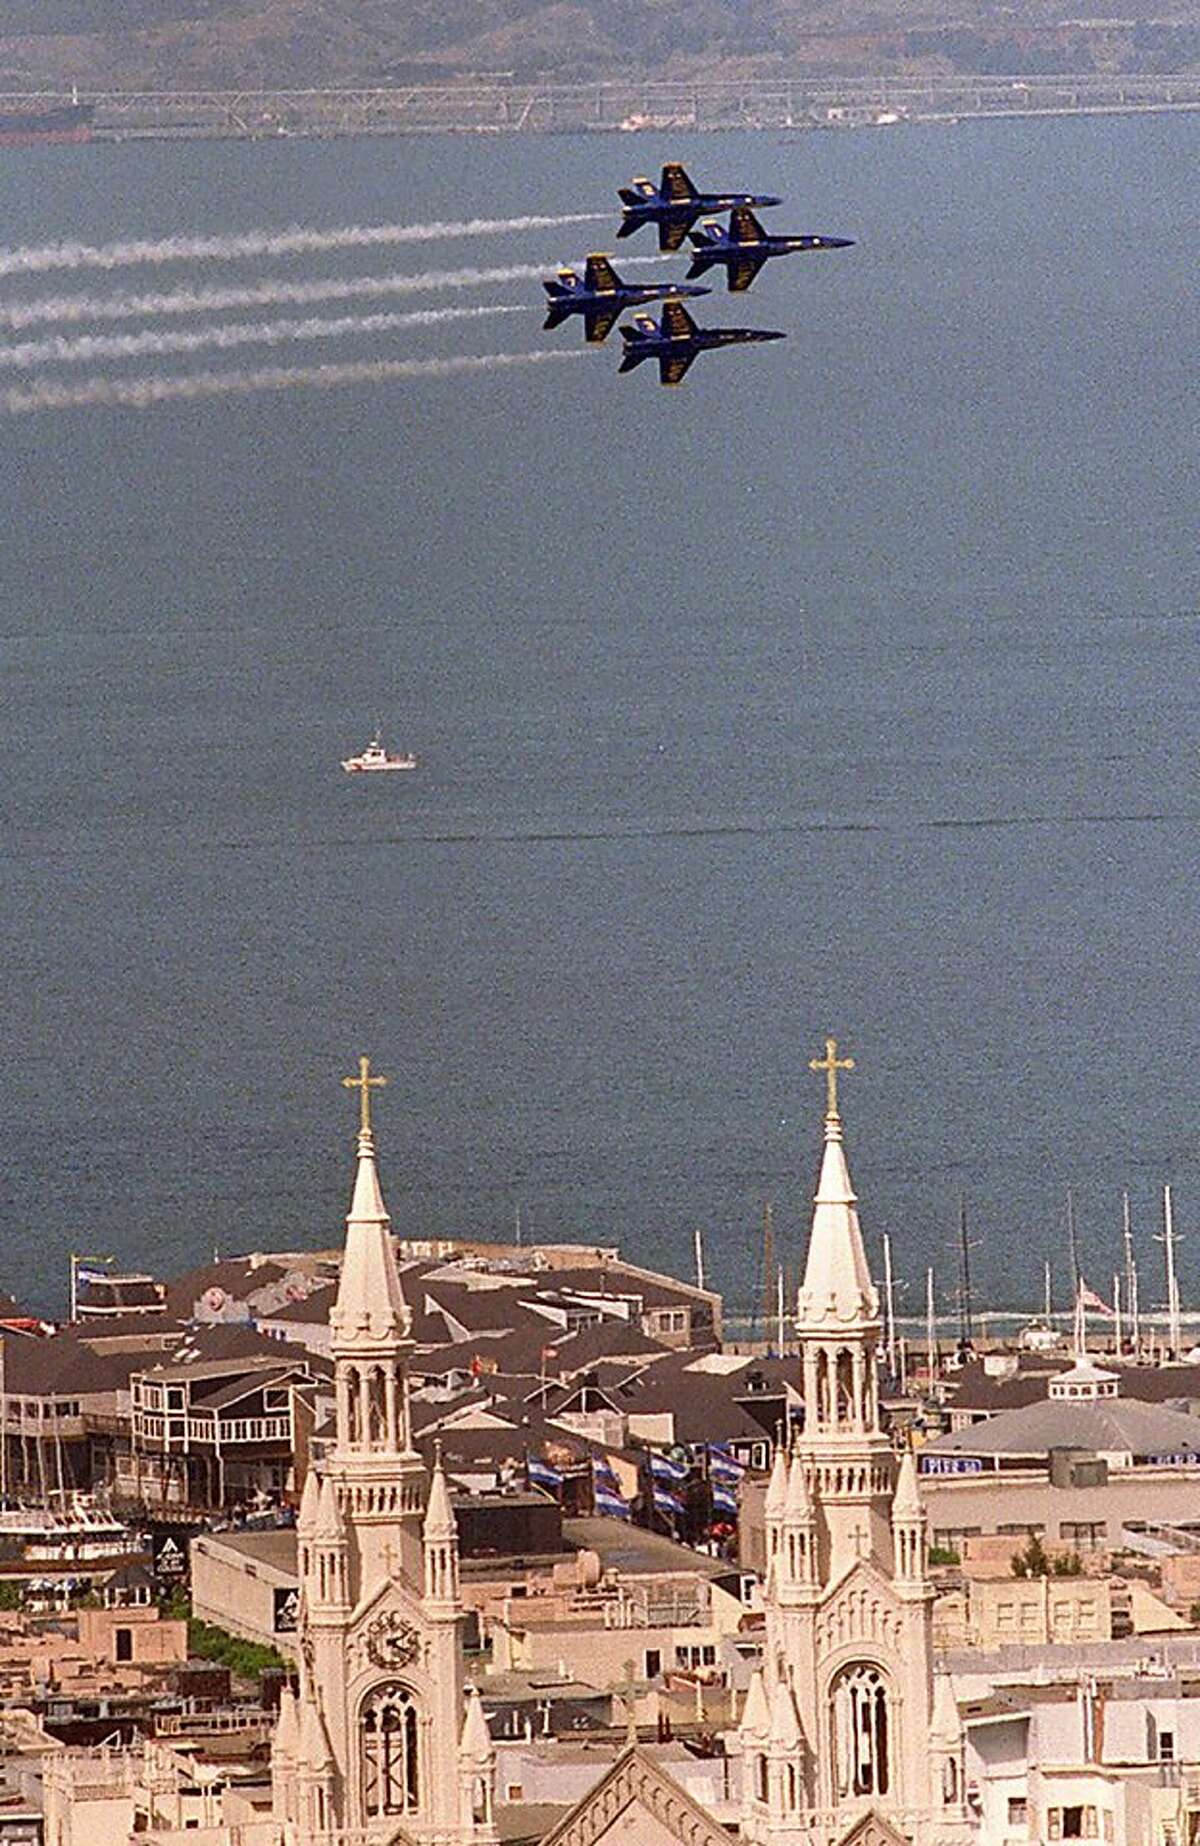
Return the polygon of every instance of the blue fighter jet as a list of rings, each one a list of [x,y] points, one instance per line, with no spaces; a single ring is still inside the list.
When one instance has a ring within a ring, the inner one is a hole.
[[[779,235],[766,232],[752,210],[747,207],[739,207],[731,212],[728,232],[718,222],[706,222],[689,236],[695,252],[688,273],[689,282],[694,280],[716,265],[725,265],[729,292],[743,292],[749,288],[765,262],[772,257],[790,253],[828,250],[852,247],[853,240],[815,234]]]
[[[668,299],[663,306],[660,322],[656,323],[651,315],[637,315],[631,324],[622,325],[620,331],[626,344],[619,372],[630,372],[647,359],[658,359],[660,384],[672,386],[680,384],[698,353],[711,348],[729,345],[780,340],[786,337],[783,332],[732,328],[700,329],[679,299]]]
[[[686,234],[701,217],[743,206],[762,207],[777,205],[781,201],[777,196],[742,193],[699,193],[679,162],[669,162],[663,165],[659,187],[647,178],[637,178],[618,192],[623,204],[623,219],[617,233],[618,238],[630,237],[645,224],[657,223],[660,251],[673,252],[680,248]]]
[[[575,269],[560,267],[556,279],[542,282],[550,302],[543,330],[552,330],[574,313],[584,316],[585,339],[589,343],[603,343],[625,307],[681,295],[695,296],[711,293],[711,288],[664,283],[635,284],[626,282],[618,276],[606,255],[593,253],[587,257],[582,283]]]

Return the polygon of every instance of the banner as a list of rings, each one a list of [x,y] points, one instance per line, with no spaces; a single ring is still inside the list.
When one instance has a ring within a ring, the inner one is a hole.
[[[273,1631],[277,1634],[294,1633],[298,1630],[300,1597],[298,1587],[276,1586],[273,1592]]]

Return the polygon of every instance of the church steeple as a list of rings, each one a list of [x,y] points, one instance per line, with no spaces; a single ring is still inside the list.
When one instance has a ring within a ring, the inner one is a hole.
[[[828,1037],[824,1060],[810,1059],[810,1069],[828,1073],[828,1095],[824,1126],[824,1147],[806,1266],[798,1301],[798,1319],[803,1326],[813,1328],[860,1326],[879,1321],[879,1299],[870,1275],[844,1145],[843,1127],[837,1099],[837,1071],[854,1069],[854,1060],[837,1058],[837,1041]]]
[[[839,1072],[854,1069],[853,1059],[839,1058],[837,1041],[829,1036],[824,1058],[810,1060],[810,1067],[828,1079],[823,1152],[804,1276],[799,1292],[796,1324],[802,1359],[805,1424],[798,1448],[821,1523],[820,1559],[813,1581],[826,1582],[846,1571],[858,1557],[873,1556],[891,1574],[890,1507],[893,1461],[890,1444],[879,1423],[877,1349],[880,1335],[879,1300],[869,1271],[846,1154],[836,1085]]]
[[[359,1559],[351,1577],[351,1604],[375,1578],[389,1575],[400,1563],[416,1582],[420,1582],[420,1527],[425,1470],[411,1440],[407,1362],[411,1316],[403,1295],[377,1167],[371,1112],[371,1092],[387,1080],[371,1074],[369,1060],[363,1057],[357,1075],[342,1082],[360,1093],[356,1170],[337,1296],[330,1317],[335,1374],[336,1440],[327,1465]]]
[[[354,1189],[347,1221],[347,1235],[337,1297],[330,1316],[334,1350],[395,1347],[407,1340],[411,1318],[402,1292],[390,1234],[390,1220],[383,1198],[378,1174],[370,1109],[370,1086],[386,1083],[386,1078],[370,1076],[369,1059],[362,1058],[359,1078],[343,1078],[344,1085],[360,1088],[362,1097]]]
[[[926,1512],[920,1498],[914,1453],[909,1448],[902,1459],[892,1509],[892,1515],[895,1552],[895,1574],[897,1582],[917,1586],[924,1592],[927,1586]]]
[[[962,1794],[963,1749],[944,1690],[935,1706],[933,1678],[932,1586],[925,1565],[926,1527],[912,1454],[899,1467],[881,1420],[878,1389],[879,1303],[868,1265],[847,1159],[837,1091],[838,1076],[854,1067],[830,1037],[812,1067],[827,1079],[824,1138],[805,1273],[796,1306],[805,1418],[785,1472],[778,1456],[766,1500],[769,1566],[763,1593],[765,1625],[762,1667],[752,1682],[740,1725],[743,1762],[741,1836],[748,1846],[830,1846],[830,1841],[878,1838],[917,1840],[925,1846],[970,1846],[972,1825]]]
[[[450,1498],[439,1445],[432,1475],[423,1529],[424,1571],[425,1596],[427,1603],[440,1611],[457,1612],[459,1607],[458,1527]]]

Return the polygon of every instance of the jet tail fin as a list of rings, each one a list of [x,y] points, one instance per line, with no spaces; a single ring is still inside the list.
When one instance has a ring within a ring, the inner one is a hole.
[[[562,303],[552,302],[549,306],[543,325],[543,331],[553,330],[563,323],[569,316],[569,308]]]
[[[692,200],[697,196],[695,188],[682,164],[678,162],[668,162],[663,165],[661,179],[661,190],[664,197],[674,202],[682,203]]]
[[[689,339],[696,335],[698,331],[696,323],[678,298],[669,298],[664,303],[662,313],[662,331],[667,337],[677,340]]]
[[[697,246],[696,254],[692,257],[691,262],[686,274],[686,281],[692,281],[696,280],[708,272],[714,265],[717,259],[713,256],[705,253],[705,246]]]
[[[615,294],[620,290],[621,283],[608,257],[600,253],[591,253],[586,260],[584,286],[588,291],[606,294]]]
[[[650,356],[647,352],[640,350],[637,344],[627,344],[624,350],[618,372],[622,374],[630,372]],[[621,331],[628,337],[628,331],[622,327]]]
[[[755,244],[764,242],[766,234],[760,222],[750,207],[742,206],[733,209],[730,216],[730,241],[742,244]]]

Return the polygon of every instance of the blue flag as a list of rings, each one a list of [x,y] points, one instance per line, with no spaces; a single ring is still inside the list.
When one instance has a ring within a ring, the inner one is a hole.
[[[687,1479],[690,1471],[688,1467],[673,1460],[665,1454],[652,1452],[650,1458],[650,1469],[655,1481],[663,1481],[673,1483],[679,1483]]]
[[[592,1462],[593,1482],[593,1502],[596,1512],[608,1516],[627,1519],[631,1517],[631,1508],[621,1492],[615,1472],[606,1459],[594,1457]]]
[[[653,1502],[656,1509],[671,1516],[678,1517],[685,1515],[687,1509],[684,1501],[677,1495],[655,1483],[653,1487]]]
[[[526,1470],[529,1483],[554,1489],[561,1487],[564,1478],[561,1472],[540,1457],[530,1455],[526,1459]]]
[[[721,1445],[710,1444],[708,1449],[709,1459],[709,1475],[711,1479],[736,1483],[740,1481],[745,1472],[744,1466],[734,1458],[730,1451]]]
[[[711,1497],[713,1509],[736,1514],[738,1507],[737,1494],[731,1486],[714,1479],[710,1484]]]

